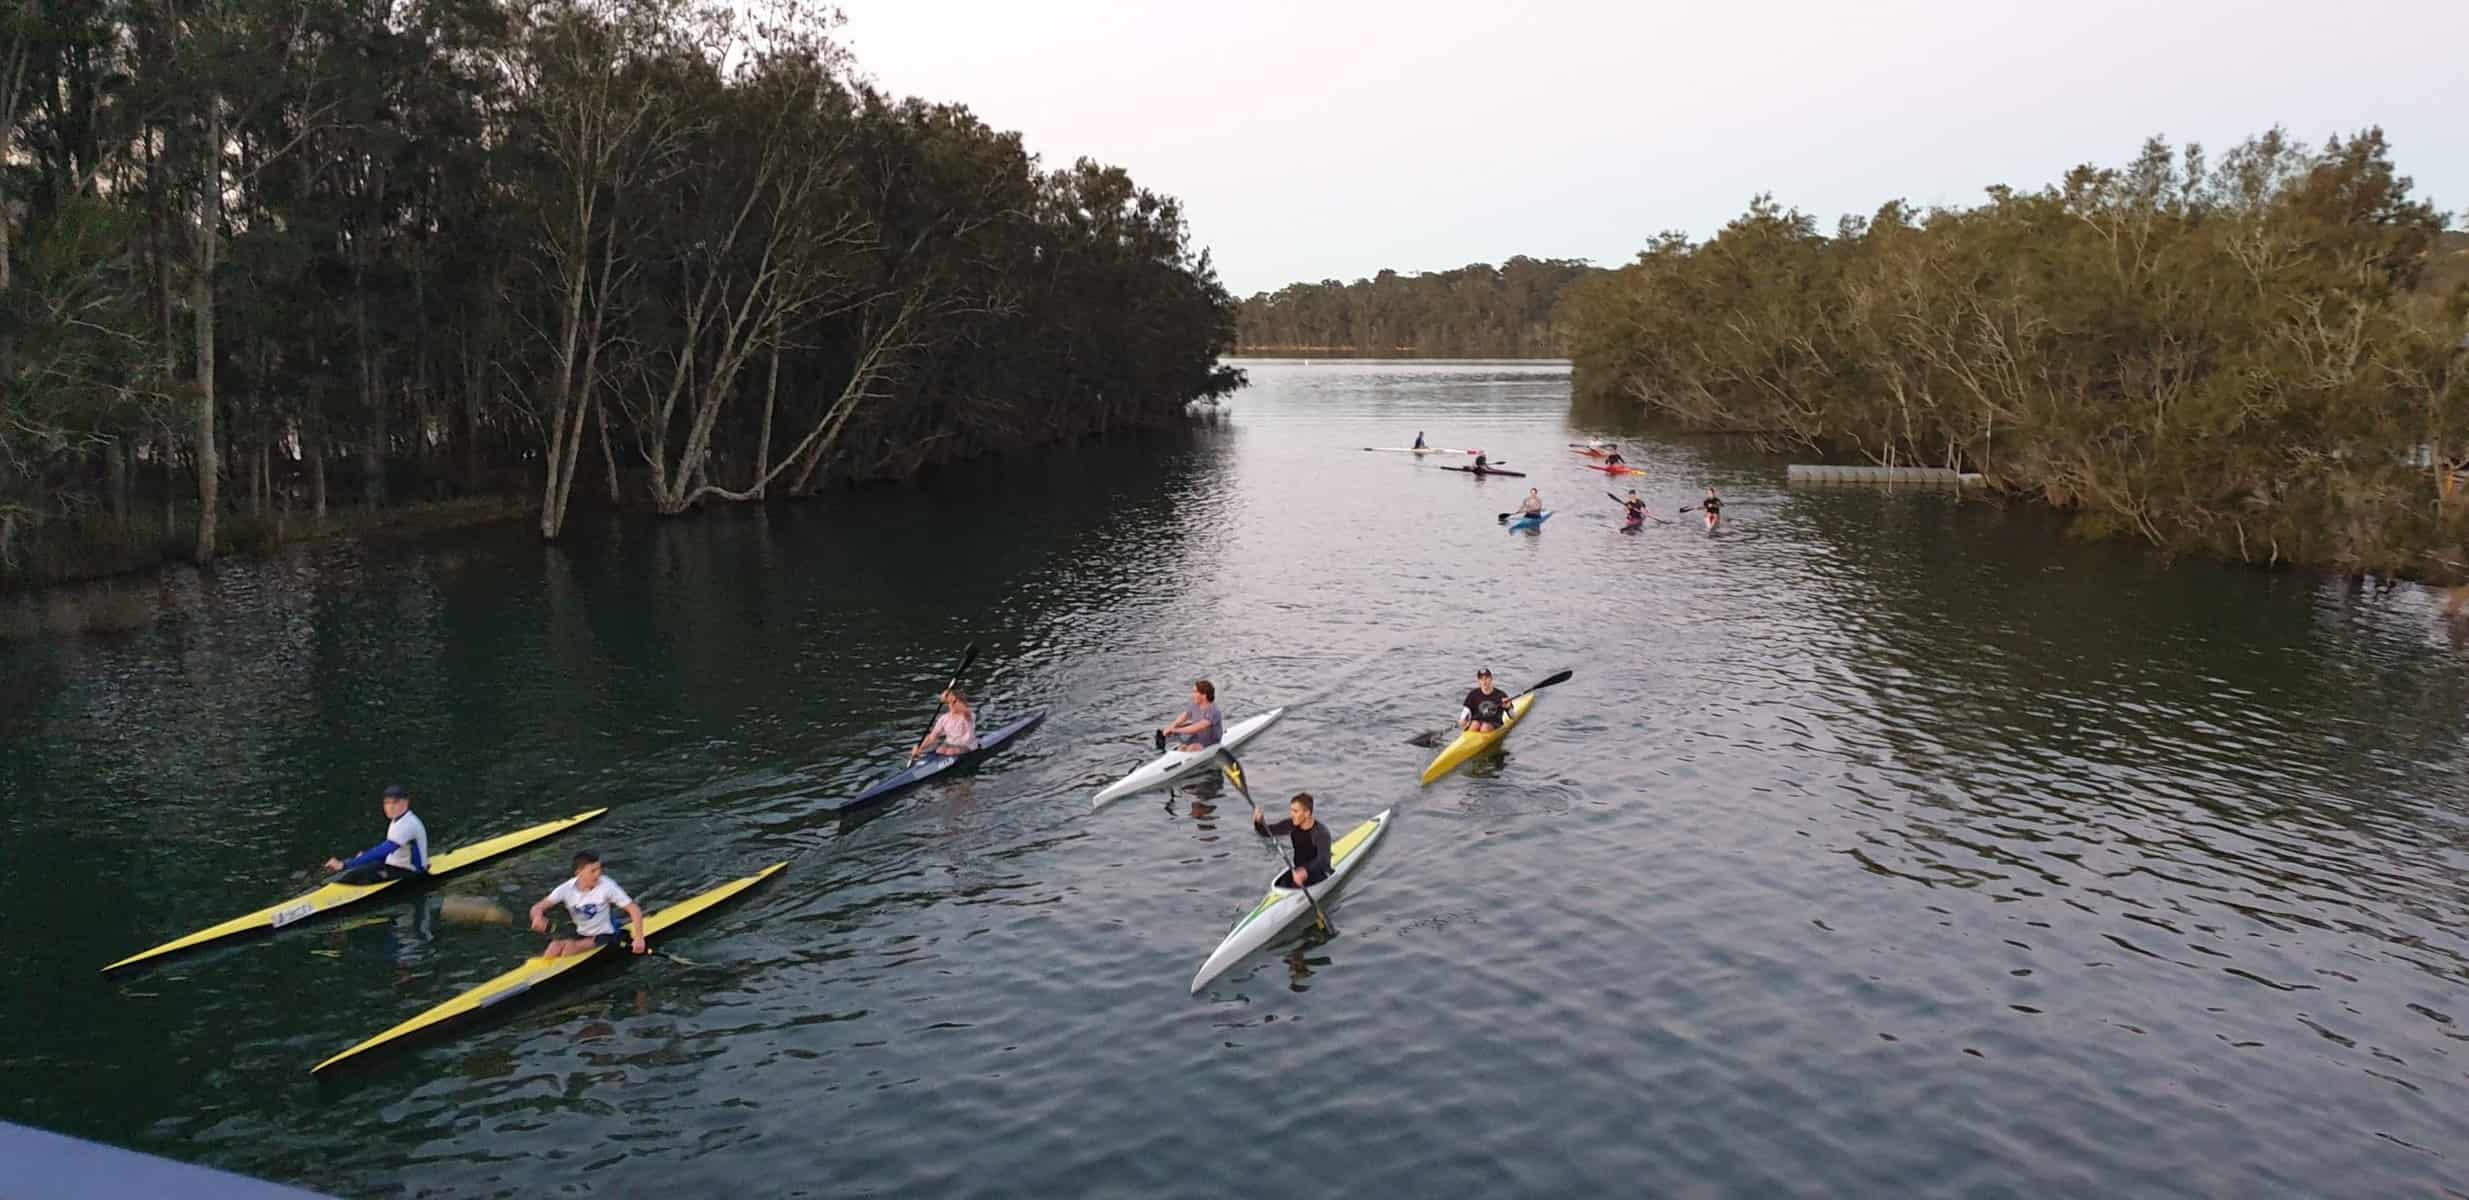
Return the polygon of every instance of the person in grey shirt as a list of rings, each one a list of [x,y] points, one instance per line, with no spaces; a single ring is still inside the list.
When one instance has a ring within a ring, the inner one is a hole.
[[[1224,730],[1223,720],[1215,704],[1215,689],[1210,681],[1204,679],[1194,682],[1191,702],[1172,723],[1160,730],[1161,740],[1183,738],[1171,748],[1189,750],[1216,746],[1222,741]]]

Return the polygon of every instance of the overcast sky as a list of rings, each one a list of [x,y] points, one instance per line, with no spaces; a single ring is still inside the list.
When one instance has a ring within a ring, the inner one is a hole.
[[[845,38],[870,76],[894,91],[965,104],[1057,167],[1082,154],[1125,167],[1144,185],[1181,197],[1194,232],[1238,296],[1299,281],[1442,269],[1521,254],[1621,263],[1664,228],[1708,235],[1763,190],[1822,219],[1871,211],[1884,199],[1970,204],[1989,183],[2041,186],[2079,162],[2121,165],[2151,133],[2221,148],[2278,123],[2310,143],[2372,124],[2384,126],[2403,170],[2449,211],[2469,210],[2469,0],[2170,0],[2001,3],[1996,0],[1699,0],[1690,3],[1335,0],[1213,3],[1070,0],[847,0]]]

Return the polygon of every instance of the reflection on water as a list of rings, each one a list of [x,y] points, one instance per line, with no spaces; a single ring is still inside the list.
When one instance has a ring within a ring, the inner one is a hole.
[[[1712,439],[1633,441],[1639,491],[1664,515],[1719,486],[1727,520],[1619,530],[1620,510],[1565,443],[1623,429],[1570,409],[1562,365],[1257,362],[1227,421],[1185,439],[1098,443],[951,470],[928,485],[674,522],[615,520],[548,549],[513,528],[168,576],[169,615],[129,639],[0,644],[0,893],[10,904],[0,1115],[353,1194],[822,1192],[1221,1195],[1291,1176],[1294,1146],[1346,1145],[1316,1168],[1324,1185],[1392,1194],[2431,1194],[2464,1187],[2469,800],[2460,724],[2469,654],[2415,588],[2386,594],[2067,541],[2047,515],[1928,492],[1787,489],[1779,463]],[[325,855],[375,840],[375,788],[407,781],[441,846],[605,803],[596,826],[458,878],[441,891],[526,908],[589,846],[652,908],[784,856],[788,873],[682,932],[659,957],[548,990],[337,1084],[311,1083],[306,1065],[508,966],[537,946],[527,929],[439,921],[436,894],[101,981],[100,962],[303,887]],[[1393,804],[1403,819],[1328,910],[1337,936],[1298,931],[1187,997],[1189,975],[1279,865],[1240,797],[1211,774],[1090,812],[1089,795],[1155,754],[1148,735],[1206,676],[1231,718],[1283,703],[1290,714],[1242,756],[1256,797],[1310,790],[1341,828]],[[979,767],[849,815],[835,812],[921,735],[948,665],[970,639],[984,649],[966,684],[989,716],[1049,706],[1048,722]],[[1507,743],[1427,788],[1415,782],[1477,665],[1514,685],[1571,667]],[[1394,453],[1420,428],[1437,444],[1481,446],[1530,478],[1483,481]],[[1523,482],[1556,511],[1537,534],[1502,535]]]

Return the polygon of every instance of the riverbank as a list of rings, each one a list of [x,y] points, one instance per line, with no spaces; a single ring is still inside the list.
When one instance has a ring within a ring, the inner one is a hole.
[[[0,573],[0,597],[39,592],[62,585],[124,579],[188,561],[195,542],[196,510],[189,505],[166,517],[161,511],[121,518],[100,514],[38,525],[19,538],[14,568]],[[386,505],[374,509],[355,506],[333,508],[324,516],[282,509],[224,514],[218,520],[223,533],[223,557],[257,558],[286,548],[323,542],[403,537],[536,517],[538,495],[484,495]]]
[[[2214,158],[2154,141],[2123,168],[2081,171],[2036,192],[1999,188],[1978,208],[1919,211],[1895,202],[1822,233],[1816,218],[1762,198],[1707,243],[1662,239],[1622,270],[1578,282],[1557,314],[1570,333],[1578,394],[1694,430],[1753,430],[1764,443],[1837,461],[1939,467],[1982,474],[1993,488],[2073,514],[2081,537],[2131,536],[2155,546],[2269,566],[2296,564],[2448,582],[2461,578],[2469,499],[2444,481],[2469,455],[2456,413],[2469,404],[2469,300],[2462,241],[2433,202],[2413,197],[2378,130],[2313,148],[2272,132]]]

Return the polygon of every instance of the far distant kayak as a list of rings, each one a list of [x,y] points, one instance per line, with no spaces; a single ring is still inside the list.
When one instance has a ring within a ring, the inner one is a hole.
[[[1610,475],[1643,475],[1647,473],[1643,468],[1626,465],[1613,466],[1590,463],[1583,465],[1590,469],[1598,470]]]
[[[1364,447],[1365,452],[1391,452],[1417,454],[1454,454],[1471,455],[1480,453],[1480,450],[1430,447],[1421,448],[1405,447],[1401,448],[1389,447]]]
[[[1524,530],[1539,530],[1541,524],[1553,514],[1553,510],[1546,510],[1539,514],[1527,517],[1520,517],[1508,523],[1507,529],[1512,533]]]
[[[1006,743],[1036,727],[1046,714],[1044,710],[1035,710],[1027,716],[981,736],[975,749],[953,756],[929,753],[902,770],[871,785],[841,807],[843,811],[870,804],[949,772],[970,767],[1002,748]]]
[[[1473,467],[1459,466],[1443,466],[1439,469],[1471,474],[1479,477],[1493,475],[1523,478],[1525,473],[1517,471],[1495,468],[1478,469]]]

